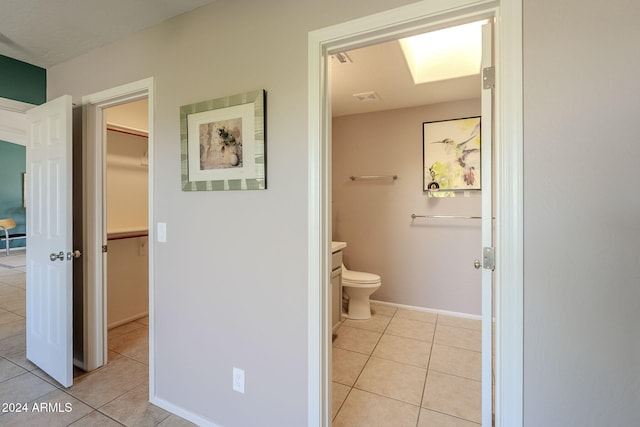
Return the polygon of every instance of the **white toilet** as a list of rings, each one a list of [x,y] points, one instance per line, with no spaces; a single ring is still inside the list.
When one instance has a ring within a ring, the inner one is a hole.
[[[352,319],[365,320],[370,318],[371,314],[369,298],[371,294],[375,292],[381,285],[381,277],[375,274],[348,270],[343,263],[342,268],[342,286],[343,292],[348,296],[348,307],[347,318]]]

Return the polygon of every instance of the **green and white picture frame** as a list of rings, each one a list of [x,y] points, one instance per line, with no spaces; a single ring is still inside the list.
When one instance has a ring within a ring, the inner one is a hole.
[[[429,122],[423,123],[423,191],[427,192],[432,191],[481,190],[481,128],[480,116],[459,119]]]
[[[180,107],[181,139],[181,174],[183,191],[266,190],[266,135],[265,128],[266,92],[262,89],[231,96],[187,105]]]

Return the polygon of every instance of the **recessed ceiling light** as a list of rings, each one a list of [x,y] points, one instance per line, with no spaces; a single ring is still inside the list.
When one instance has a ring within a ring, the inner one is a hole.
[[[403,52],[415,84],[419,84],[479,74],[482,52],[482,24],[486,23],[486,20],[471,23],[419,35],[399,40]]]

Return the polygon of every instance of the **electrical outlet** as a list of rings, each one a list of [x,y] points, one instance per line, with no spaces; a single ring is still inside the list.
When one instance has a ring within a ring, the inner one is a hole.
[[[245,378],[245,374],[244,370],[237,368],[233,367],[233,390],[237,392],[242,393],[244,394]]]

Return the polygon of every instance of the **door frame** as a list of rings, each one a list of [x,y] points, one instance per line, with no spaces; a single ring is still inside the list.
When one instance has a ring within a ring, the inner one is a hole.
[[[84,228],[84,278],[84,369],[88,371],[95,369],[107,363],[107,323],[106,256],[102,251],[102,246],[106,244],[106,120],[105,109],[122,104],[148,98],[148,119],[149,123],[148,142],[149,167],[148,175],[149,273],[149,368],[150,394],[153,390],[155,358],[154,349],[154,264],[154,234],[152,225],[154,220],[153,197],[154,191],[154,78],[148,78],[82,97],[83,119],[83,191],[85,195],[85,202],[83,206]]]
[[[330,52],[352,49],[432,29],[441,28],[474,18],[495,17],[495,56],[496,78],[494,124],[496,235],[496,258],[494,302],[495,330],[495,426],[522,426],[523,419],[523,135],[522,0],[425,0],[405,6],[310,32],[308,40],[308,167],[308,335],[308,426],[330,426],[330,371],[331,338],[328,315],[329,301],[331,219],[330,132],[331,126],[328,75],[328,56]]]

